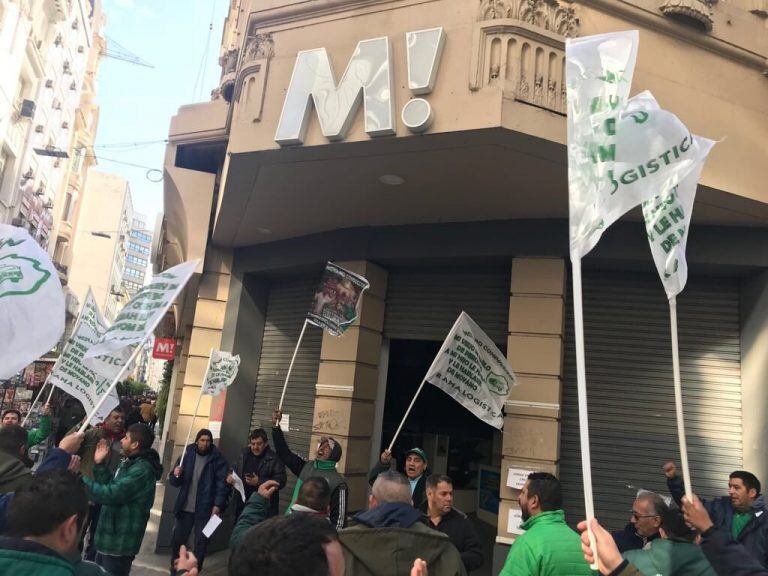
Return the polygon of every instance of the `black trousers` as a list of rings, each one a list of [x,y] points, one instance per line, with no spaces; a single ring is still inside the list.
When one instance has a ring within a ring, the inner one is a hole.
[[[89,505],[89,516],[86,535],[85,536],[85,542],[84,559],[91,562],[95,561],[96,557],[95,537],[100,514],[100,510],[101,506],[97,504],[91,503]]]
[[[198,517],[196,523],[196,514],[188,512],[179,512],[175,517],[175,519],[171,542],[173,554],[171,564],[171,574],[173,574],[173,563],[179,556],[179,550],[182,545],[186,545],[190,535],[194,531],[194,543],[192,551],[197,559],[198,563],[198,570],[202,571],[203,563],[208,543],[208,539],[201,533],[208,520],[206,517]]]

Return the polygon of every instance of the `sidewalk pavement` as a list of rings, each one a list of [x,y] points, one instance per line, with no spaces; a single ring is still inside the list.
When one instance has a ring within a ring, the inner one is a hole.
[[[158,482],[154,504],[139,554],[134,561],[130,576],[164,576],[169,574],[170,562],[170,554],[158,554],[154,552],[157,540],[165,488],[164,484]],[[205,565],[203,573],[207,576],[227,576],[227,563],[229,555],[229,549],[206,556]]]

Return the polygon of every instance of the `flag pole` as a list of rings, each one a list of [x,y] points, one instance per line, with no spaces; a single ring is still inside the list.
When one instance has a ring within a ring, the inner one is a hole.
[[[583,308],[581,257],[571,253],[572,267],[574,314],[574,326],[576,350],[577,382],[582,473],[585,507],[590,545],[594,558],[597,559],[597,549],[594,535],[591,530],[591,522],[594,517],[594,507],[591,468],[591,462],[586,381]],[[591,567],[596,570],[597,560]]]
[[[286,376],[278,408],[279,411],[283,411],[282,410],[283,403],[287,388],[288,383],[293,367],[299,347],[301,343],[308,323],[306,318],[305,320],[296,345]]]
[[[29,417],[33,411],[39,400],[45,388],[47,382],[47,378],[45,383],[44,382],[25,416],[24,420],[22,421],[21,425],[23,428],[26,424]],[[52,388],[56,388],[53,385]]]
[[[179,463],[179,467],[181,467],[186,453],[186,448],[189,444],[192,432],[199,408],[205,387],[211,365],[211,361],[214,349],[212,347],[203,380],[201,386],[193,416],[188,433],[180,459]]]
[[[52,396],[56,388],[56,385],[52,383],[50,392],[46,401],[46,404],[50,404]]]
[[[33,402],[22,424],[22,428],[26,424],[27,420],[32,412],[41,395],[43,390],[51,375],[55,371],[64,355],[64,351],[66,350],[80,326],[84,309],[79,313],[75,324],[66,343],[62,349],[62,353],[60,354],[42,386],[37,396]],[[56,386],[52,385],[51,390],[46,403],[50,403],[51,398]],[[93,295],[90,285],[86,297],[87,300],[88,294]]]
[[[677,307],[676,296],[672,296],[669,300],[670,312],[673,364],[674,386],[676,414],[679,446],[683,476],[685,493],[688,498],[691,498],[692,490],[685,432],[682,396],[678,336]]]
[[[463,310],[454,323],[429,368],[424,379],[423,379],[412,400],[391,441],[387,450],[391,452],[392,449],[409,414],[426,382],[427,382],[427,378],[432,372],[441,355],[449,344],[447,344],[448,340],[456,330],[464,314]]]
[[[426,381],[424,378],[421,383],[412,400],[391,441],[387,450],[391,452],[392,449],[407,418]]]

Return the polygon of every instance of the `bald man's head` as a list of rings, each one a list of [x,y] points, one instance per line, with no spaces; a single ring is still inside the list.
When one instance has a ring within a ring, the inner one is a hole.
[[[412,504],[412,500],[409,482],[405,476],[395,471],[390,470],[379,474],[373,485],[370,508],[389,503],[401,503]]]

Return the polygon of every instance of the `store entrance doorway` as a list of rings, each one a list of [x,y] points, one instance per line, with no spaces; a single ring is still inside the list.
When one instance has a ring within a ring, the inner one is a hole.
[[[423,447],[430,460],[430,472],[448,474],[453,480],[455,490],[476,490],[478,470],[481,464],[492,465],[494,429],[481,421],[441,390],[426,383],[405,423],[393,450],[394,456],[400,463],[404,461],[404,452],[413,447]],[[387,447],[418,387],[441,346],[441,342],[418,340],[407,340],[393,339],[390,344],[386,394],[382,430],[382,440],[379,453]]]

